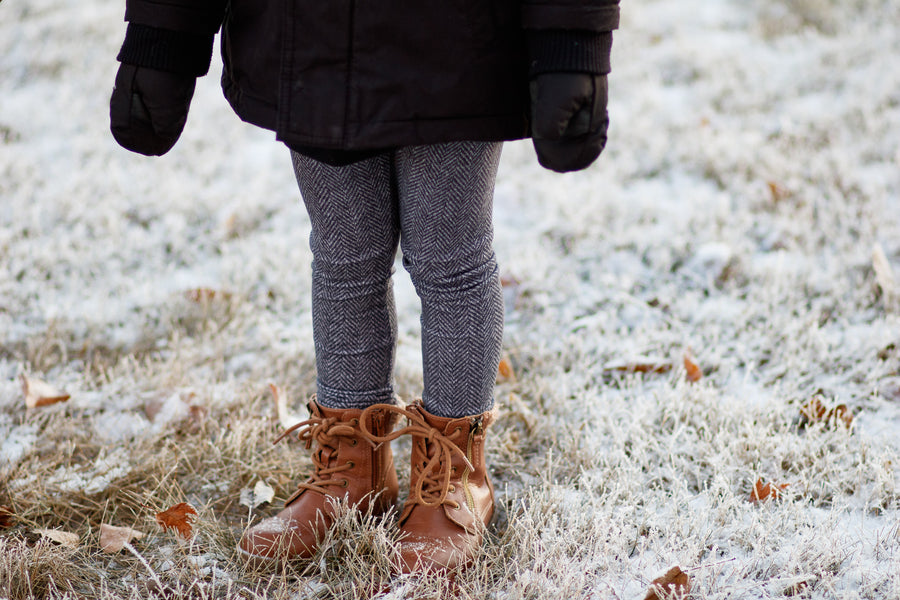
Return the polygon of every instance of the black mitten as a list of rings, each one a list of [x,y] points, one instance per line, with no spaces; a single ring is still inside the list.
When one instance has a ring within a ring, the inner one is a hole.
[[[607,76],[584,73],[546,73],[534,77],[531,82],[532,114],[532,136],[539,163],[546,168],[560,173],[584,169],[595,161],[605,147],[609,121],[607,111]]]
[[[159,156],[171,149],[178,139],[185,125],[197,77],[206,73],[211,59],[213,36],[188,34],[133,24],[129,24],[124,43],[118,57],[121,62],[110,101],[110,129],[117,142],[126,149],[149,156]]]
[[[195,86],[196,78],[123,63],[119,67],[110,102],[110,128],[115,139],[123,148],[149,156],[160,156],[169,151],[177,141],[184,128]]]
[[[531,116],[532,137],[540,165],[557,172],[569,172],[583,169],[593,163],[605,147],[609,122],[607,111],[608,88],[606,75],[610,70],[609,64],[612,36],[610,32],[570,30],[538,30],[529,32]]]

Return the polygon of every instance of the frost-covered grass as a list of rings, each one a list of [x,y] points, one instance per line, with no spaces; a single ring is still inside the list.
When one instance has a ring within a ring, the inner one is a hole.
[[[643,598],[651,580],[677,564],[690,574],[696,598],[897,598],[900,594],[900,91],[900,7],[888,0],[780,0],[768,2],[650,0],[625,3],[613,57],[611,143],[598,165],[581,175],[557,176],[539,169],[527,143],[508,144],[496,190],[496,250],[508,278],[506,348],[517,377],[496,387],[500,416],[489,437],[489,459],[501,510],[477,567],[459,577],[460,598]],[[17,522],[0,533],[0,598],[61,597],[143,598],[409,598],[446,594],[441,581],[389,580],[394,538],[392,523],[348,514],[313,561],[278,572],[250,572],[236,559],[234,545],[246,523],[276,510],[241,506],[240,491],[263,479],[284,500],[310,463],[301,447],[270,444],[279,431],[268,383],[284,387],[296,414],[314,388],[306,219],[284,148],[232,116],[212,76],[200,81],[187,131],[171,154],[154,161],[119,150],[107,132],[107,109],[125,5],[119,1],[9,0],[0,7],[0,504],[13,508]],[[400,318],[397,387],[404,399],[415,398],[421,384],[416,297],[398,264],[397,297]],[[183,545],[155,525],[154,513],[184,500],[199,510],[194,541]],[[23,373],[47,380],[73,396],[64,404],[26,412],[17,376]],[[846,404],[855,417],[851,429],[820,422],[801,427],[800,406],[818,394],[827,406]],[[101,522],[147,531],[130,552],[103,554],[97,537]],[[877,244],[893,267],[897,284],[892,293],[879,286],[871,255]],[[40,541],[35,528],[60,528],[81,536],[75,550]],[[756,480],[788,485],[776,500],[754,504],[747,500]],[[704,373],[692,384],[680,365],[688,347]],[[647,363],[669,368],[661,373],[630,373],[617,367]],[[402,478],[409,445],[395,445]]]

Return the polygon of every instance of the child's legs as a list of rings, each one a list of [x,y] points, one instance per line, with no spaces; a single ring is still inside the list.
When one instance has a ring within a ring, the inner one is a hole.
[[[401,148],[394,155],[400,206],[403,260],[422,302],[422,342],[424,373],[423,401],[427,411],[438,416],[451,417],[478,414],[490,409],[493,403],[493,392],[502,343],[503,309],[502,292],[493,248],[492,207],[494,185],[502,144],[490,142],[458,142]]]
[[[312,312],[317,371],[317,402],[329,408],[364,408],[374,403],[393,402],[392,376],[397,329],[391,275],[400,231],[393,188],[391,158],[387,153],[343,167],[333,167],[292,152],[295,173],[311,222],[310,246],[313,253]]]

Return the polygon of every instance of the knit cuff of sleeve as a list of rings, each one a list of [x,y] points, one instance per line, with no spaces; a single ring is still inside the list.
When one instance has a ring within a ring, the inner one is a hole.
[[[613,33],[576,30],[535,30],[526,32],[530,61],[529,76],[533,77],[542,73],[553,72],[582,72],[602,75],[610,72],[610,57]]]
[[[178,32],[129,22],[124,42],[117,58],[120,62],[188,76],[198,77],[207,74],[211,61],[214,35],[201,35]]]

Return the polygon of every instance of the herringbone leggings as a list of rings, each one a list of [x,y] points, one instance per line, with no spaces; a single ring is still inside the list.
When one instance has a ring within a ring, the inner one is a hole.
[[[502,293],[493,248],[492,207],[493,189],[501,148],[501,143],[459,142],[396,149],[347,166],[335,167],[292,152],[295,173],[311,222],[310,246],[313,254],[312,312],[317,371],[317,402],[331,408],[362,408],[378,402],[393,402],[393,370],[397,328],[391,278],[398,240],[403,254],[403,261],[422,303],[421,325],[424,378],[423,402],[427,411],[446,418],[478,414],[491,408],[502,339],[503,311]]]

